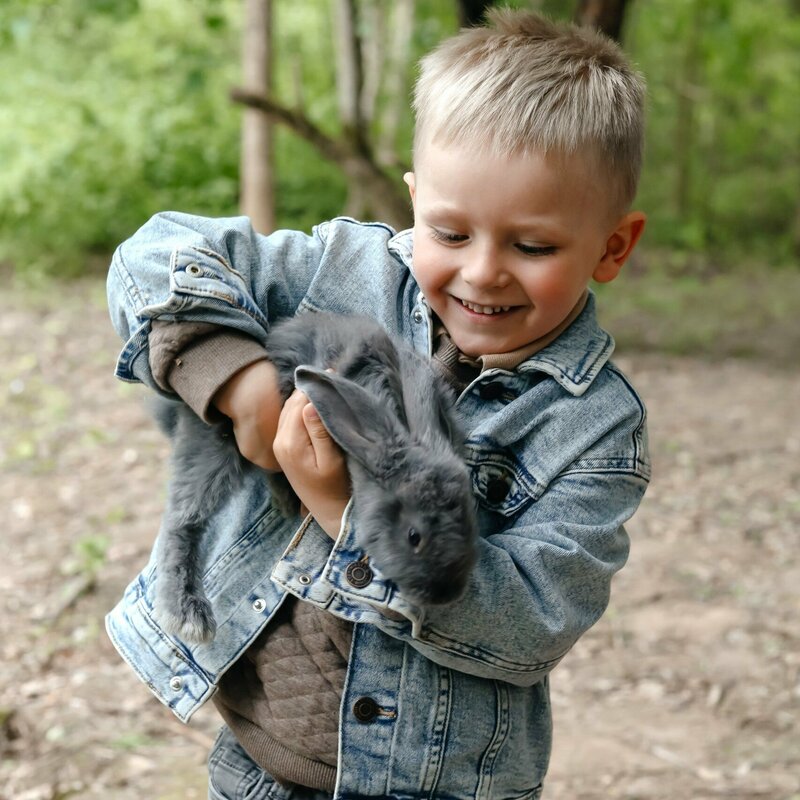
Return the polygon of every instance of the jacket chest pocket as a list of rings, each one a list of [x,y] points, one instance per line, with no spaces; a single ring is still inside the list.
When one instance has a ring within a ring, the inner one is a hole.
[[[473,451],[466,461],[470,467],[473,493],[482,507],[492,512],[508,517],[516,514],[537,497],[541,492],[536,482],[511,455],[500,452]]]

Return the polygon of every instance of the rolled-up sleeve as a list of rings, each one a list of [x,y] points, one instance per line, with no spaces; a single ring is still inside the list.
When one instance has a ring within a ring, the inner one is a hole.
[[[325,245],[319,236],[293,231],[279,231],[266,237],[256,233],[247,218],[211,219],[166,211],[154,217],[115,251],[109,271],[107,284],[109,308],[113,325],[125,343],[117,361],[116,374],[122,380],[144,382],[156,390],[162,390],[153,378],[149,361],[149,336],[153,320],[206,323],[243,334],[263,346],[271,320],[294,314],[320,265]]]

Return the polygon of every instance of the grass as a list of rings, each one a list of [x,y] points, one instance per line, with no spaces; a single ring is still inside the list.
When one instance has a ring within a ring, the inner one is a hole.
[[[620,352],[650,351],[683,356],[698,356],[712,359],[729,358],[752,358],[783,365],[798,365],[800,348],[800,271],[755,266],[750,269],[738,268],[726,272],[700,271],[674,271],[638,264],[629,273],[623,272],[613,283],[594,287],[597,294],[601,324],[613,334]]]

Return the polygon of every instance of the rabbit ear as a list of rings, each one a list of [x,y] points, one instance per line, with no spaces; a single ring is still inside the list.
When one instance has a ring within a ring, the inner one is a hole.
[[[375,452],[397,434],[397,425],[385,405],[359,385],[334,373],[329,373],[313,367],[301,366],[295,370],[295,385],[308,396],[333,439],[344,451],[372,473],[372,465],[379,461]]]

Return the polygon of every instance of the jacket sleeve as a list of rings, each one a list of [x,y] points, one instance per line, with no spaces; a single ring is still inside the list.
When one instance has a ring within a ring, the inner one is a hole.
[[[338,538],[320,574],[313,569],[323,553],[312,553],[316,540],[312,534],[307,552],[301,539],[295,541],[272,575],[290,591],[355,621],[371,623],[409,644],[432,661],[463,672],[523,686],[536,683],[563,658],[580,636],[600,618],[608,603],[611,577],[626,563],[630,542],[623,526],[638,506],[647,485],[647,475],[601,470],[594,472],[566,470],[504,530],[488,533],[480,541],[479,559],[465,595],[453,605],[423,609],[412,606],[377,572],[367,587],[357,588],[348,583],[347,566],[363,557],[347,512]],[[312,575],[311,584],[296,581],[302,572]]]
[[[320,264],[326,243],[316,234],[308,235],[293,231],[279,231],[267,236],[256,234],[247,218],[210,219],[167,211],[155,216],[114,253],[107,281],[109,308],[113,325],[125,344],[117,362],[116,374],[121,380],[143,382],[158,391],[163,390],[153,376],[149,361],[149,336],[153,321],[205,323],[245,335],[263,347],[271,320],[291,315],[295,312]]]

